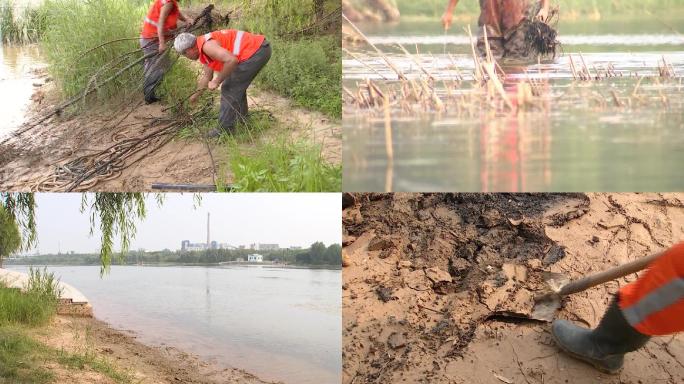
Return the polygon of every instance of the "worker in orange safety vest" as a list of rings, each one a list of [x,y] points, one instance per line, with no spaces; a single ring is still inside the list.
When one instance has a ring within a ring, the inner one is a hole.
[[[144,85],[143,89],[146,103],[150,104],[159,100],[155,94],[155,90],[170,66],[168,58],[164,53],[166,50],[166,43],[178,26],[178,20],[185,22],[186,18],[181,12],[177,0],[153,0],[148,12],[144,20],[141,33],[140,43],[145,55],[150,57],[146,58],[144,64]],[[153,55],[156,51],[157,55]]]
[[[265,36],[232,29],[225,29],[208,33],[198,37],[188,33],[183,33],[177,36],[174,42],[174,47],[178,53],[191,60],[197,60],[204,65],[203,76],[199,79],[197,90],[190,100],[193,104],[206,89],[214,90],[221,86],[221,99],[219,115],[219,128],[209,132],[208,137],[217,137],[222,131],[231,132],[237,122],[246,118],[248,113],[248,107],[246,90],[256,76],[269,60],[271,56],[271,47]]]
[[[600,370],[607,373],[616,373],[622,368],[625,354],[636,350],[644,346],[652,336],[666,335],[684,331],[684,241],[671,247],[649,265],[648,269],[635,281],[621,288],[611,303],[596,329],[590,330],[575,325],[565,320],[555,320],[552,326],[552,334],[560,348],[574,357],[590,363]]]

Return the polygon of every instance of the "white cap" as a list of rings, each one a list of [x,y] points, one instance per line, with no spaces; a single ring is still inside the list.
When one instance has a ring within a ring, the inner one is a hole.
[[[175,37],[174,44],[174,48],[177,52],[181,54],[196,44],[196,38],[193,34],[189,33],[182,33]]]

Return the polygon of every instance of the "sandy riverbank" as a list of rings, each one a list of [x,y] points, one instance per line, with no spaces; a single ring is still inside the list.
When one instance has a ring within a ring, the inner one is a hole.
[[[138,342],[134,334],[113,329],[107,324],[97,319],[84,317],[57,316],[50,325],[32,330],[32,336],[37,340],[51,347],[71,353],[90,353],[106,360],[118,370],[128,372],[135,383],[199,383],[216,384],[220,383],[233,384],[263,384],[270,383],[242,370],[233,368],[224,368],[210,362],[203,361],[196,356],[189,354],[170,346],[152,347]],[[87,367],[81,370],[69,369],[57,364],[50,364],[46,368],[55,375],[55,382],[60,383],[88,384],[95,383],[115,383],[112,379]]]
[[[643,349],[627,355],[624,368],[619,375],[606,375],[560,352],[553,341],[548,323],[507,318],[497,313],[502,308],[524,310],[515,300],[498,300],[490,283],[498,277],[504,263],[516,263],[535,269],[563,273],[574,279],[645,256],[684,239],[684,195],[680,194],[601,194],[538,195],[447,195],[433,194],[357,195],[358,203],[344,210],[345,260],[348,266],[343,269],[343,384],[390,382],[423,383],[678,383],[684,381],[684,335],[653,338]],[[637,278],[632,275],[568,297],[556,317],[571,320],[586,327],[595,327],[600,320],[613,294],[624,284]]]

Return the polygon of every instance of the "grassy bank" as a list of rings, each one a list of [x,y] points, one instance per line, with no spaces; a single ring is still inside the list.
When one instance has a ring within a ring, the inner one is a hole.
[[[271,60],[256,79],[256,84],[264,89],[275,91],[294,100],[298,105],[322,112],[332,117],[341,118],[341,56],[340,33],[334,28],[319,32],[311,28],[312,33],[292,34],[318,24],[314,0],[242,0],[236,3],[241,5],[244,12],[236,23],[236,27],[265,34],[272,43],[273,54]],[[320,14],[328,15],[340,6],[339,0],[324,0]]]
[[[115,111],[139,101],[142,94],[142,64],[138,38],[141,22],[149,6],[149,1],[103,0],[85,2],[81,0],[46,0],[42,7],[49,10],[46,17],[50,28],[45,31],[41,43],[51,76],[65,99],[71,98],[77,111],[83,107],[106,107]],[[273,57],[255,80],[255,87],[273,91],[290,99],[297,105],[320,112],[337,119],[341,118],[341,50],[338,31],[328,26],[315,33],[303,33],[319,20],[338,9],[339,1],[326,0],[322,3],[314,0],[237,0],[217,2],[217,9],[224,13],[231,9],[238,9],[229,26],[263,34],[272,42]],[[341,187],[341,167],[328,165],[320,156],[320,147],[311,143],[284,139],[262,140],[259,136],[264,130],[261,123],[251,118],[243,126],[249,133],[249,148],[245,145],[235,146],[234,142],[244,143],[244,137],[227,138],[225,148],[230,158],[225,164],[238,179],[238,190],[305,191],[338,191]],[[169,58],[173,65],[158,89],[158,94],[166,105],[174,105],[184,100],[194,91],[200,70],[198,65],[178,56],[175,52],[169,52]],[[191,127],[179,126],[181,137],[199,139],[200,135],[217,126],[218,92],[205,92],[203,105],[211,105],[209,99],[213,98],[214,106],[194,115]],[[199,10],[209,3],[194,0],[180,3],[182,9]],[[277,122],[269,121],[267,129],[275,128],[282,132],[290,131]],[[83,97],[78,96],[89,90],[96,90]],[[323,8],[316,8],[314,4],[324,4]],[[225,26],[213,25],[217,30]]]
[[[57,383],[64,382],[54,372],[55,367],[70,371],[94,371],[100,373],[118,383],[133,383],[133,377],[129,373],[119,370],[104,358],[98,357],[94,352],[70,353],[63,350],[50,347],[40,342],[33,336],[34,330],[25,326],[15,325],[11,326],[0,326],[0,382],[17,383]]]
[[[282,40],[274,40],[273,45],[273,55],[267,66],[263,70],[255,82],[262,88],[275,91],[294,100],[296,104],[310,109],[319,111],[336,118],[341,118],[341,51],[339,45],[339,36],[323,36],[316,38],[310,38],[292,41]]]
[[[102,101],[122,92],[137,90],[140,86],[142,77],[142,65],[137,65],[105,86],[93,81],[93,75],[102,80],[112,75],[129,63],[142,56],[137,37],[140,32],[140,24],[145,12],[145,7],[142,2],[136,1],[106,0],[87,2],[76,0],[47,0],[42,7],[49,9],[48,20],[50,27],[45,33],[41,44],[51,73],[64,96],[70,97],[78,94],[87,87],[95,87]],[[118,39],[125,39],[99,48],[95,48],[106,42]]]
[[[17,383],[51,383],[60,381],[53,371],[55,365],[67,370],[92,370],[103,374],[118,383],[129,383],[133,381],[131,376],[114,368],[109,362],[90,351],[71,353],[48,346],[36,340],[34,334],[50,323],[57,310],[59,292],[58,281],[53,274],[30,268],[29,281],[23,292],[18,289],[10,288],[0,284],[0,382]]]
[[[285,137],[280,137],[256,147],[247,149],[242,148],[235,140],[231,140],[228,145],[232,154],[230,162],[234,177],[234,190],[242,192],[282,192],[299,191],[320,192],[341,190],[341,166],[329,165],[321,156],[320,147],[305,141],[293,141]]]
[[[8,288],[0,284],[0,325],[19,324],[33,326],[45,325],[56,313],[59,297],[61,293],[58,287],[58,281],[54,275],[43,270],[30,268],[28,282],[22,293],[19,289],[12,288]]]

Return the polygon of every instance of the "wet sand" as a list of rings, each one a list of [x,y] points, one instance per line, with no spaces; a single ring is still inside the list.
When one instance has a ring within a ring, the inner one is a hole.
[[[684,194],[643,194],[495,195],[369,194],[357,196],[358,202],[343,211],[345,237],[343,281],[343,383],[405,382],[410,383],[641,383],[650,382],[679,383],[684,379],[684,335],[654,337],[644,348],[626,356],[624,369],[617,376],[605,375],[559,351],[550,335],[550,324],[503,315],[511,311],[524,313],[527,306],[524,293],[535,289],[532,279],[513,287],[501,297],[492,282],[506,280],[506,264],[518,264],[533,272],[547,270],[565,274],[574,279],[651,254],[684,238]],[[596,327],[612,297],[619,287],[637,278],[632,275],[566,298],[556,318],[568,319],[582,326]]]
[[[248,384],[270,384],[243,370],[232,368],[223,368],[170,346],[162,347],[151,347],[138,342],[133,334],[113,329],[106,323],[93,318],[57,316],[49,326],[33,331],[36,339],[52,347],[74,353],[89,352],[107,360],[120,371],[126,371],[133,376],[134,382],[147,383],[189,383],[216,384],[220,383],[233,384],[243,383]],[[47,367],[55,376],[55,382],[80,384],[101,383],[113,383],[114,381],[100,373],[87,368],[80,370],[69,370],[56,365]]]

